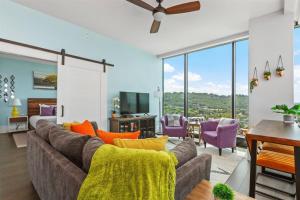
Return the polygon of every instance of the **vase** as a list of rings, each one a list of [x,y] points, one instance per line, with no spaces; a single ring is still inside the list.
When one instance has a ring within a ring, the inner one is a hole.
[[[254,80],[253,82],[253,86],[258,86],[258,80]]]
[[[264,76],[265,81],[266,80],[270,80],[271,76],[269,74],[268,76]]]
[[[281,77],[284,75],[284,71],[276,71],[277,75]]]
[[[295,119],[294,115],[283,115],[283,122],[287,124],[293,124],[295,121]]]

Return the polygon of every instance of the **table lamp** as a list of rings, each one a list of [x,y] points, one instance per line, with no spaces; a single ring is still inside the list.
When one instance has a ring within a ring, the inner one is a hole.
[[[22,105],[20,99],[16,98],[15,98],[12,103],[11,105],[12,107],[11,116],[14,117],[18,117],[20,115],[19,111],[17,107],[20,107]]]

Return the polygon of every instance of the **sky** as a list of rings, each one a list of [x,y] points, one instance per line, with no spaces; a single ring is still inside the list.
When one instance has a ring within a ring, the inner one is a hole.
[[[188,56],[188,80],[189,92],[211,93],[221,95],[231,95],[232,54],[231,43],[213,48],[203,50],[191,53]],[[164,88],[165,92],[182,92],[184,85],[184,56],[182,55],[166,59],[164,63],[164,76],[165,86]],[[248,91],[248,40],[237,42],[237,55],[236,60],[237,68],[236,72],[237,88],[237,94],[242,94],[247,95]]]

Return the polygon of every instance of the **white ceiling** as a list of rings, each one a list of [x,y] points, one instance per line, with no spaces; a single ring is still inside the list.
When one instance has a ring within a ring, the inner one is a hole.
[[[199,44],[236,34],[244,32],[248,30],[248,23],[250,18],[257,17],[283,9],[283,0],[200,0],[202,6],[200,11],[191,13],[168,16],[163,20],[158,34],[151,34],[149,32],[153,18],[151,12],[136,6],[124,0],[12,0],[14,1],[45,13],[81,26],[110,37],[127,43],[156,55],[157,55]],[[167,7],[178,4],[191,1],[192,0],[164,0],[163,6]],[[154,6],[158,5],[155,0],[143,0]]]

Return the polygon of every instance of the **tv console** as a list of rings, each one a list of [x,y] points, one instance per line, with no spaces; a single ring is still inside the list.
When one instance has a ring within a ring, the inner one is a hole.
[[[129,117],[125,117],[109,118],[110,124],[110,131],[113,132],[121,132],[119,133],[126,132],[134,132],[140,130],[141,132],[140,138],[146,138],[155,137],[155,122],[156,116],[150,115],[148,116],[143,116]]]

